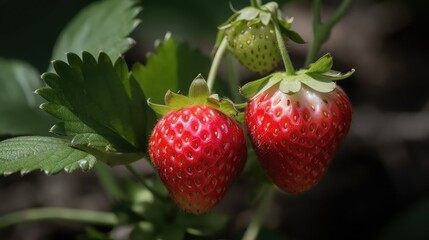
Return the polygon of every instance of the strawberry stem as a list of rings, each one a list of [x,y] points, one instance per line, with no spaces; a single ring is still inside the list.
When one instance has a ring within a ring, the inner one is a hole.
[[[261,1],[259,0],[250,0],[251,6],[257,8],[259,8],[261,4]]]
[[[286,48],[286,46],[282,36],[278,22],[276,19],[273,19],[274,29],[275,29],[276,37],[278,45],[286,71],[287,75],[295,75],[295,70],[292,63]]]
[[[210,69],[209,72],[207,80],[207,84],[209,88],[210,92],[212,91],[214,84],[217,72],[218,69],[222,58],[225,51],[227,47],[227,42],[226,37],[224,37],[217,50],[215,55]]]
[[[59,220],[70,221],[93,224],[97,225],[114,226],[119,224],[119,220],[115,213],[107,212],[101,212],[89,210],[74,209],[66,208],[50,207],[48,208],[42,208],[28,209],[15,212],[4,215],[0,217],[0,229],[24,222],[30,221],[49,220]]]
[[[275,188],[270,185],[266,187],[266,190],[262,200],[256,211],[256,214],[250,223],[243,236],[242,240],[256,240],[262,225],[270,207],[275,193]]]
[[[305,66],[308,67],[315,60],[316,56],[319,51],[321,47],[328,39],[330,35],[332,29],[335,25],[344,15],[347,10],[350,6],[353,0],[344,0],[339,7],[335,13],[335,14],[330,17],[326,22],[327,23],[322,23],[321,16],[321,0],[313,0],[313,8],[312,12],[313,16],[313,41],[308,53],[305,63]]]
[[[233,102],[243,101],[242,100],[239,93],[239,79],[237,69],[235,65],[234,59],[233,55],[230,53],[226,55],[227,79],[228,78],[229,89],[231,93],[232,97]]]
[[[133,175],[140,184],[148,190],[157,198],[160,200],[165,201],[169,201],[169,198],[163,195],[157,191],[151,186],[150,187],[133,166],[128,164],[129,165],[125,165],[125,166],[129,172]]]
[[[103,163],[103,162],[99,161],[94,167],[96,175],[101,185],[105,191],[113,200],[118,201],[122,200],[124,198],[124,194],[122,190],[119,186],[117,182],[112,175],[110,167]]]

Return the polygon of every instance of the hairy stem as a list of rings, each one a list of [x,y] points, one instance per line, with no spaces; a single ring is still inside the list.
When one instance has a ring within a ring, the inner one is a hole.
[[[17,224],[22,222],[42,220],[57,220],[72,221],[84,223],[100,225],[113,226],[119,224],[119,220],[117,216],[113,213],[107,212],[102,212],[87,210],[76,209],[62,208],[39,208],[35,209],[29,209],[16,212],[0,216],[0,229]]]
[[[212,91],[217,73],[221,60],[224,54],[227,47],[227,42],[226,37],[224,37],[217,50],[212,63],[209,73],[207,81],[207,84],[210,90],[211,91]]]
[[[261,5],[261,0],[250,0],[251,6],[254,7],[259,8]]]
[[[155,189],[151,186],[146,183],[145,179],[143,179],[143,178],[132,165],[125,165],[125,166],[130,173],[135,177],[137,181],[141,184],[147,189],[157,198],[160,200],[165,201],[169,201],[169,199],[165,196],[160,193]]]
[[[253,218],[245,232],[243,237],[242,240],[253,240],[257,239],[257,237],[261,228],[273,199],[275,193],[275,189],[270,185],[269,187],[268,185],[262,200],[256,212],[256,214]]]
[[[286,48],[286,46],[281,33],[280,30],[280,28],[277,21],[275,20],[273,21],[276,37],[276,38],[278,45],[286,71],[287,74],[290,75],[295,75],[295,70],[292,63]]]
[[[344,0],[340,6],[334,14],[323,24],[321,20],[321,0],[313,0],[313,8],[312,12],[313,16],[313,41],[306,58],[305,65],[307,67],[315,60],[316,56],[320,49],[322,45],[326,42],[330,35],[332,29],[335,25],[344,15],[347,10],[350,6],[353,0]]]

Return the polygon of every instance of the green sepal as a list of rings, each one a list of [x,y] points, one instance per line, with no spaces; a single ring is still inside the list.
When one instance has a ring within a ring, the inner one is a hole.
[[[247,21],[251,21],[255,20],[261,21],[264,25],[268,25],[273,19],[277,19],[281,24],[282,28],[290,29],[293,19],[294,18],[289,18],[285,20],[281,17],[281,13],[278,6],[277,2],[270,2],[258,8],[251,6],[246,7],[238,11],[234,11],[234,14],[225,22],[218,27],[219,30],[226,29],[232,26],[234,22]]]
[[[332,81],[327,81],[315,78],[308,74],[304,74],[296,76],[299,77],[299,81],[303,84],[319,92],[324,92],[324,93],[333,91],[336,87],[336,83]]]
[[[228,115],[232,116],[236,116],[238,112],[234,105],[234,103],[228,99],[222,99],[216,94],[211,94],[210,96],[210,91],[206,82],[202,75],[198,73],[198,76],[193,80],[191,84],[188,92],[188,96],[173,92],[168,90],[164,98],[165,105],[153,103],[148,98],[147,103],[159,117],[174,111],[193,105],[204,105],[212,107],[221,111]]]
[[[313,78],[320,80],[329,81],[333,81],[342,80],[347,78],[351,76],[355,71],[355,69],[351,69],[351,70],[345,73],[342,73],[338,71],[332,70],[322,73],[311,73],[307,74],[309,75]]]
[[[301,44],[305,42],[301,36],[296,32],[290,29],[292,26],[293,18],[286,18],[284,19],[277,3],[275,2],[270,2],[258,8],[252,6],[246,7],[238,11],[234,11],[234,14],[224,23],[218,27],[219,31],[213,52],[217,49],[224,36],[225,30],[243,21],[251,22],[251,24],[260,22],[265,25],[269,25],[271,21],[276,21],[280,27],[281,32],[288,38],[297,43]]]
[[[259,17],[261,21],[264,25],[268,25],[270,21],[272,16],[271,17],[271,13],[267,12],[261,12],[259,15]]]
[[[221,99],[219,103],[220,103],[220,107],[219,110],[225,113],[230,116],[236,116],[238,112],[234,104],[230,99],[224,98],[225,99]]]
[[[279,16],[280,16],[279,11],[279,6],[277,2],[269,2],[267,3],[262,6],[261,5],[261,9],[269,11],[269,12],[277,14]]]
[[[257,80],[252,81],[247,83],[240,88],[239,91],[242,96],[249,99],[253,97],[259,93],[260,91],[268,81],[271,78],[272,74],[269,75],[264,77]]]
[[[172,109],[179,109],[185,106],[194,104],[194,101],[193,103],[192,98],[176,93],[172,92],[173,91],[168,90],[165,96],[164,100],[165,104],[171,108]]]
[[[287,28],[282,27],[281,30],[284,35],[286,35],[287,38],[292,40],[294,42],[299,44],[303,44],[307,42],[296,32]]]
[[[288,94],[292,94],[298,92],[301,88],[301,83],[299,80],[295,79],[296,80],[285,80],[280,82],[279,86],[279,90],[284,93]]]
[[[159,116],[161,116],[165,115],[170,112],[174,110],[170,107],[166,105],[158,104],[157,104],[150,102],[150,98],[149,100],[148,98],[147,103],[152,110]]]
[[[328,53],[326,54],[320,58],[314,63],[309,66],[308,70],[306,70],[306,73],[324,73],[331,70],[331,69],[333,65],[333,61],[332,57],[330,53]]]
[[[335,81],[344,79],[352,75],[356,71],[353,69],[346,73],[342,73],[331,69],[333,64],[332,56],[330,54],[326,54],[314,63],[310,65],[309,69],[304,69],[297,71],[295,75],[289,75],[285,72],[278,72],[248,83],[243,86],[240,90],[241,95],[249,99],[253,98],[273,87],[277,84],[280,91],[286,94],[293,94],[299,91],[303,85],[318,92],[326,93],[333,91],[336,87]]]
[[[188,93],[190,98],[197,100],[201,100],[205,101],[206,98],[210,95],[210,91],[206,82],[200,73],[194,80],[191,84]]]
[[[238,15],[236,20],[245,20],[249,21],[254,19],[260,15],[261,11],[259,9],[252,7],[245,7],[239,11],[239,15]]]

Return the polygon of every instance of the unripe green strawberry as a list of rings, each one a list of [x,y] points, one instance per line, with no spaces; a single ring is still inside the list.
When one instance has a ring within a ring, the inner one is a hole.
[[[273,25],[271,22],[266,25],[259,21],[250,21],[242,20],[231,25],[231,27],[226,29],[226,35],[228,43],[228,48],[234,55],[239,62],[249,70],[260,74],[264,74],[273,70],[281,62],[281,55],[279,50]]]
[[[237,113],[232,103],[227,100],[220,100],[217,95],[209,95],[209,91],[205,81],[199,75],[191,85],[188,97],[168,91],[165,98],[166,105],[149,104],[155,111],[164,115],[155,126],[149,142],[149,152],[151,160],[174,202],[184,211],[194,214],[202,214],[210,210],[218,203],[232,183],[236,180],[242,171],[247,157],[247,149],[243,131],[239,124],[227,114],[233,115]]]

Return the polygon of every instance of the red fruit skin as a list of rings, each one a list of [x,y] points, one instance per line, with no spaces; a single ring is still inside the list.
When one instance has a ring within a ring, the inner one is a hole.
[[[276,185],[285,192],[292,194],[304,193],[316,185],[324,174],[339,146],[348,133],[351,124],[352,114],[352,107],[348,98],[342,89],[338,87],[330,93],[320,93],[303,87],[300,91],[292,95],[285,94],[274,88],[270,89],[251,100],[245,112],[245,125],[256,153],[265,171]]]
[[[226,191],[243,170],[247,156],[247,150],[243,131],[239,124],[230,117],[219,111],[210,107],[202,105],[193,105],[167,114],[157,123],[149,141],[149,153],[153,164],[157,170],[160,177],[173,199],[180,208],[187,212],[198,215],[206,212],[213,208],[225,194]]]

